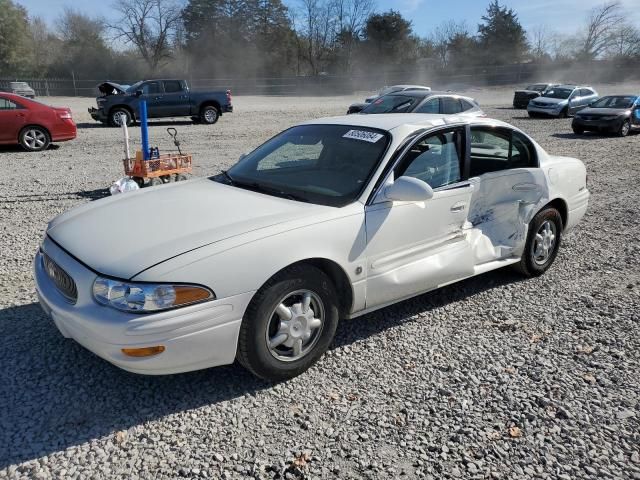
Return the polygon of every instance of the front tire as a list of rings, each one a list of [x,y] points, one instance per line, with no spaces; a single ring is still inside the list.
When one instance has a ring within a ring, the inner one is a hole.
[[[617,134],[621,137],[625,137],[629,134],[631,127],[630,121],[628,119],[623,121]]]
[[[328,348],[333,339],[339,318],[337,294],[329,277],[322,271],[310,265],[298,265],[287,269],[273,277],[257,292],[246,310],[239,333],[237,355],[238,361],[256,376],[265,380],[275,382],[290,379],[302,373],[312,366]]]
[[[560,246],[563,227],[563,223],[561,215],[555,208],[550,207],[542,210],[534,216],[529,225],[527,240],[525,246],[520,262],[515,265],[517,270],[528,277],[540,276],[550,268],[556,257]]]
[[[22,130],[19,136],[19,144],[26,150],[32,152],[37,152],[42,151],[48,148],[51,142],[51,138],[47,130],[41,127],[35,126],[31,126]]]
[[[563,108],[565,109],[561,110],[557,118],[564,119],[568,117],[568,110],[567,108]]]
[[[584,129],[580,127],[574,126],[572,126],[572,131],[573,129],[574,134],[578,135],[582,135],[584,133]]]
[[[212,106],[206,106],[201,109],[200,119],[203,123],[211,125],[216,124],[220,116],[220,113],[216,107]]]
[[[133,121],[131,113],[127,109],[121,108],[114,108],[109,114],[109,125],[113,127],[121,127],[124,120],[128,126],[132,125]]]

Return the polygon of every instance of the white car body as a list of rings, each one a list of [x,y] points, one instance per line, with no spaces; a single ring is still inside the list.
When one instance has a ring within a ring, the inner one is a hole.
[[[539,163],[537,167],[497,171],[469,178],[447,188],[435,189],[432,199],[422,202],[392,202],[384,196],[384,187],[395,181],[385,168],[398,150],[405,151],[410,136],[443,128],[477,126],[520,131],[498,120],[420,114],[350,115],[306,123],[373,127],[389,132],[391,140],[383,159],[357,200],[341,208],[304,203],[224,185],[205,178],[146,189],[88,203],[56,217],[50,224],[34,263],[36,286],[41,304],[63,335],[73,339],[106,360],[126,370],[144,374],[170,374],[232,363],[236,356],[239,329],[247,307],[256,291],[278,272],[295,263],[311,260],[328,268],[342,283],[336,286],[343,300],[342,317],[354,317],[430,290],[520,261],[530,220],[544,207],[552,202],[563,212],[565,232],[576,226],[586,211],[589,197],[584,164],[576,159],[551,156],[532,140]],[[92,285],[98,275],[141,282],[166,282],[204,285],[215,292],[215,300],[153,314],[126,313],[98,304],[92,294]],[[43,252],[74,280],[78,290],[75,305],[66,301],[51,281],[43,263]],[[121,349],[160,344],[166,346],[165,352],[149,358],[130,358]]]

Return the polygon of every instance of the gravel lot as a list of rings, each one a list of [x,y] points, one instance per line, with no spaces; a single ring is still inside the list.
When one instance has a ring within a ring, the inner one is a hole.
[[[490,115],[521,127],[552,153],[581,158],[588,166],[592,205],[583,223],[565,238],[555,266],[541,278],[525,280],[508,270],[492,272],[353,320],[341,322],[332,350],[307,374],[275,387],[255,379],[237,365],[166,377],[143,377],[121,371],[61,336],[40,310],[35,297],[30,264],[48,219],[74,206],[104,196],[110,183],[122,175],[121,131],[97,126],[86,113],[93,99],[51,98],[48,103],[71,106],[79,129],[78,139],[42,153],[28,154],[14,147],[0,147],[0,373],[0,478],[424,478],[567,479],[590,478],[640,478],[640,190],[640,134],[626,138],[572,135],[569,120],[530,120],[524,112],[510,109],[511,90],[472,91]],[[195,175],[209,175],[234,163],[238,156],[286,127],[309,118],[343,113],[353,98],[280,98],[236,97],[236,113],[225,116],[213,127],[166,121],[151,128],[151,142],[164,151],[174,148],[164,128],[176,125],[185,149],[194,154]],[[603,94],[622,89],[610,86],[599,88]]]

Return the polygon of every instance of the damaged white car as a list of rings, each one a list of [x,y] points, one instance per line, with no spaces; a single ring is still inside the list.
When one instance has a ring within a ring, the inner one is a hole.
[[[36,284],[41,304],[62,333],[122,369],[144,374],[168,374],[232,363],[236,358],[257,376],[271,380],[288,379],[308,369],[330,345],[339,319],[354,317],[459,280],[513,264],[527,276],[540,275],[552,265],[564,234],[582,219],[589,200],[585,166],[577,159],[551,156],[522,131],[497,120],[418,114],[348,116],[316,120],[287,129],[247,155],[228,171],[216,176],[141,190],[89,203],[51,220],[34,262]]]

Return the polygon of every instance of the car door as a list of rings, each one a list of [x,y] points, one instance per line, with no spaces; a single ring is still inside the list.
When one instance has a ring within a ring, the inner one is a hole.
[[[473,272],[472,256],[463,232],[473,188],[464,178],[465,127],[447,127],[437,131],[422,135],[407,148],[365,210],[366,225],[367,285],[366,304],[367,308],[381,305],[420,293],[468,276]],[[384,195],[384,187],[400,176],[408,176],[427,182],[434,190],[433,198],[423,202],[390,202]]]
[[[141,100],[145,100],[147,104],[147,112],[149,118],[157,118],[163,116],[162,106],[163,94],[161,83],[158,81],[150,81],[145,83],[141,86],[142,94],[140,98]]]
[[[164,92],[161,106],[162,116],[168,117],[173,116],[188,116],[190,112],[189,96],[184,84],[179,80],[166,80],[162,82],[163,84]]]
[[[567,110],[569,115],[573,114],[580,109],[582,104],[581,101],[581,89],[575,89],[570,96],[568,102],[568,106]]]
[[[18,137],[21,130],[26,125],[27,115],[28,111],[21,105],[0,95],[0,142],[5,143],[18,143]]]
[[[472,125],[469,164],[469,180],[474,189],[470,204],[468,219],[470,228],[469,237],[476,266],[493,261],[519,257],[525,244],[530,212],[544,195],[548,196],[544,174],[538,166],[537,153],[534,145],[525,135],[506,127],[491,127],[484,125]]]

